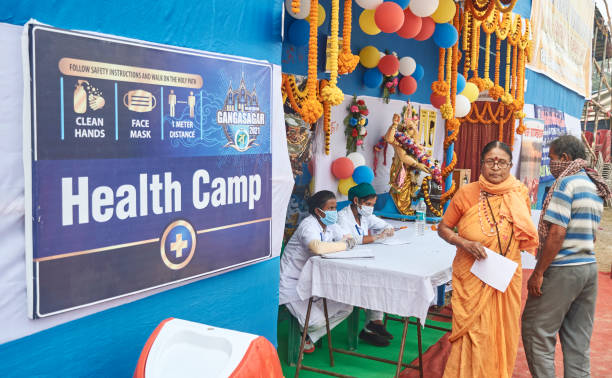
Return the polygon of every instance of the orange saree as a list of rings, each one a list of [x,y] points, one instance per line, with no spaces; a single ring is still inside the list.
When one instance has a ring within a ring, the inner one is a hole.
[[[512,176],[500,184],[491,184],[481,176],[479,181],[470,184],[460,189],[454,197],[442,220],[449,227],[457,227],[459,236],[469,240],[476,241],[496,252],[500,252],[497,235],[489,207],[481,191],[491,194],[488,198],[494,217],[498,225],[503,252],[507,252],[506,257],[518,263],[519,265],[506,291],[503,293],[485,284],[469,271],[475,259],[470,253],[458,248],[453,264],[452,287],[453,330],[449,339],[452,344],[451,351],[444,373],[444,378],[465,377],[512,377],[518,345],[521,297],[522,272],[520,251],[537,246],[538,242],[537,232],[530,218],[530,205],[526,187]]]

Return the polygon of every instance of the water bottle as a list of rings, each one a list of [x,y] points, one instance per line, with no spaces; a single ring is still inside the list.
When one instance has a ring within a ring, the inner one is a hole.
[[[423,198],[421,198],[416,208],[416,217],[415,221],[416,225],[416,236],[423,236],[425,232],[426,222],[426,205]]]

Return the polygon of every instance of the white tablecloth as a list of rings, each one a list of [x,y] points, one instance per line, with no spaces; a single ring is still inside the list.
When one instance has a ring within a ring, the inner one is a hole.
[[[410,244],[390,246],[377,243],[361,246],[373,250],[375,258],[351,259],[326,259],[319,257],[311,257],[302,271],[298,283],[297,292],[304,301],[312,296],[320,297],[365,308],[403,316],[416,316],[424,323],[428,309],[434,297],[437,286],[448,282],[451,278],[452,261],[455,255],[455,247],[446,243],[428,225],[424,236],[416,237],[413,223],[397,223],[409,227],[396,232],[412,236]]]

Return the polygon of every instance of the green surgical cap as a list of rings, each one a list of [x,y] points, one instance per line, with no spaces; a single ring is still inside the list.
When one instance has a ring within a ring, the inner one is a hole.
[[[348,197],[351,202],[356,197],[360,199],[371,195],[376,195],[376,194],[375,190],[371,184],[367,183],[361,183],[349,189],[348,193]]]

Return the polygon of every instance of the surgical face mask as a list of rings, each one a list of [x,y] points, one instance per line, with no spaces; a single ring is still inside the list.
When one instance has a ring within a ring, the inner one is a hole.
[[[328,226],[336,223],[337,221],[338,215],[336,210],[326,210],[325,212],[324,210],[325,216],[326,217],[320,219],[322,223]]]
[[[373,214],[374,208],[375,207],[371,206],[361,205],[358,209],[358,213],[363,216],[369,216]]]

